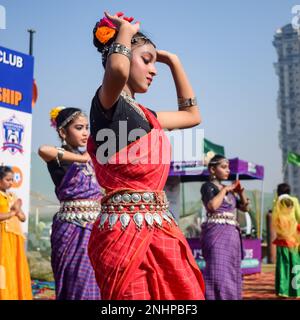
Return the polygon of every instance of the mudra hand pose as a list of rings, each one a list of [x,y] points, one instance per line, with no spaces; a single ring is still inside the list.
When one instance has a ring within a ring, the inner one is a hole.
[[[194,93],[178,57],[166,51],[158,50],[151,40],[139,31],[140,23],[131,23],[134,18],[125,18],[121,12],[113,16],[105,12],[105,17],[94,27],[94,44],[101,53],[105,71],[103,81],[92,102],[90,117],[91,123],[91,135],[88,142],[88,149],[94,164],[97,178],[106,191],[106,195],[102,200],[101,214],[93,229],[89,244],[89,255],[94,268],[103,299],[204,299],[204,285],[201,273],[195,261],[187,242],[168,209],[168,203],[163,190],[169,172],[170,160],[170,144],[162,129],[171,129],[192,127],[200,123],[200,117]],[[157,72],[155,66],[156,62],[165,64],[170,68],[176,87],[180,110],[171,112],[155,112],[137,103],[134,94],[147,92]],[[121,132],[120,125],[123,121],[126,125],[125,135]],[[132,132],[137,129],[139,134],[133,138]]]
[[[229,161],[223,156],[216,155],[209,162],[208,167],[210,174],[210,181],[203,184],[201,188],[202,199],[207,211],[207,221],[202,226],[200,240],[202,249],[202,253],[206,263],[206,266],[203,272],[206,286],[206,300],[237,300],[242,299],[242,280],[241,269],[242,247],[240,231],[236,218],[236,209],[247,211],[249,203],[243,188],[238,181],[226,186],[221,182],[228,179],[230,173],[229,166]]]

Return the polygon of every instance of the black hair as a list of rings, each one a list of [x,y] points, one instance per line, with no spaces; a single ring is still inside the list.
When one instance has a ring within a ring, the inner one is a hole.
[[[2,165],[0,165],[0,180],[1,180],[9,173],[13,173],[13,169],[12,171],[11,167],[6,166]]]
[[[278,185],[277,188],[277,195],[279,196],[283,194],[287,194],[290,195],[291,191],[290,185],[286,183],[282,183]]]
[[[224,156],[222,155],[218,155],[218,154],[216,155],[209,161],[208,166],[208,170],[209,170],[213,167],[215,167],[219,165],[222,160],[226,160],[228,159]]]
[[[75,108],[65,108],[60,111],[56,119],[56,127],[59,128],[66,119],[70,117],[76,112],[82,112],[81,109]],[[66,128],[73,122],[71,121],[67,123],[63,128]]]
[[[98,27],[99,22],[97,22],[93,30],[93,44],[102,55],[102,64],[104,68],[105,68],[108,55],[108,50],[109,48],[115,40],[117,36],[118,33],[116,32],[114,37],[109,40],[106,44],[101,43],[97,38],[96,36],[96,32]],[[139,44],[142,45],[147,44],[151,44],[156,48],[155,44],[143,33],[141,32],[137,32],[132,38],[130,43],[134,46]]]

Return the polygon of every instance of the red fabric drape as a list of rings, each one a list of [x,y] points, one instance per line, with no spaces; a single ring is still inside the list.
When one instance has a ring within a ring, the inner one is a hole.
[[[179,228],[164,222],[162,228],[154,228],[150,231],[146,226],[138,231],[132,220],[125,231],[121,230],[121,225],[119,220],[112,230],[99,230],[99,219],[95,224],[89,241],[89,255],[96,274],[96,277],[103,299],[166,299],[170,300],[189,299],[204,299],[204,284],[202,275],[197,265],[187,242]],[[141,106],[152,128],[150,132],[120,151],[110,158],[108,163],[104,164],[99,163],[96,158],[97,151],[94,143],[90,136],[88,143],[88,151],[93,161],[98,182],[111,195],[122,190],[157,191],[162,191],[165,185],[168,176],[170,164],[170,144],[159,123],[155,116],[145,108]],[[125,157],[134,159],[134,163],[124,163]]]

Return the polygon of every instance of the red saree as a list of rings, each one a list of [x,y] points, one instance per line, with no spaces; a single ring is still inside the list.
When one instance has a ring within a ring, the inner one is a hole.
[[[107,228],[99,229],[99,218],[94,225],[88,246],[89,256],[95,271],[97,281],[100,288],[102,299],[107,300],[195,300],[204,299],[204,281],[187,242],[180,229],[176,226],[165,223],[159,228],[150,228],[144,227],[139,231],[133,222],[123,231],[119,220],[111,230]],[[154,115],[145,108],[141,107],[152,127],[150,132],[117,153],[110,160],[115,163],[99,164],[96,158],[96,147],[90,136],[88,144],[88,151],[93,161],[98,181],[106,190],[107,194],[102,201],[123,190],[138,191],[150,191],[159,193],[163,190],[169,172],[170,158],[170,144]],[[136,163],[123,163],[126,158],[131,154]],[[155,160],[150,163],[150,159]]]

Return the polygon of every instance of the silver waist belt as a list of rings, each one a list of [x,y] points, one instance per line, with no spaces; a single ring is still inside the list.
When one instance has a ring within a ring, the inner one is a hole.
[[[110,197],[102,199],[101,213],[99,223],[99,228],[102,230],[106,228],[111,229],[120,221],[121,229],[125,230],[132,221],[139,231],[145,226],[149,228],[156,227],[163,227],[163,223],[166,222],[170,225],[174,224],[179,225],[169,210],[169,205],[165,193],[161,191],[157,192],[126,191],[123,193],[116,193]]]
[[[221,213],[208,213],[207,215],[207,219],[206,223],[211,223],[224,224],[228,224],[232,225],[237,226],[239,225],[236,219],[236,215],[234,213],[228,212],[223,212]]]
[[[59,220],[69,222],[76,222],[82,225],[88,222],[95,222],[100,212],[101,208],[100,202],[95,200],[76,200],[74,201],[62,201],[60,204],[60,208],[56,216]]]
[[[102,213],[100,216],[99,225],[99,229],[102,230],[106,228],[112,230],[119,220],[122,228],[120,229],[124,230],[128,227],[131,221],[135,224],[137,229],[140,230],[146,226],[150,229],[156,227],[162,228],[164,222],[167,222],[171,227],[174,223],[177,227],[178,224],[171,212],[168,210],[160,212],[137,212],[133,214],[123,213],[122,214],[114,213],[109,214],[107,213]]]

